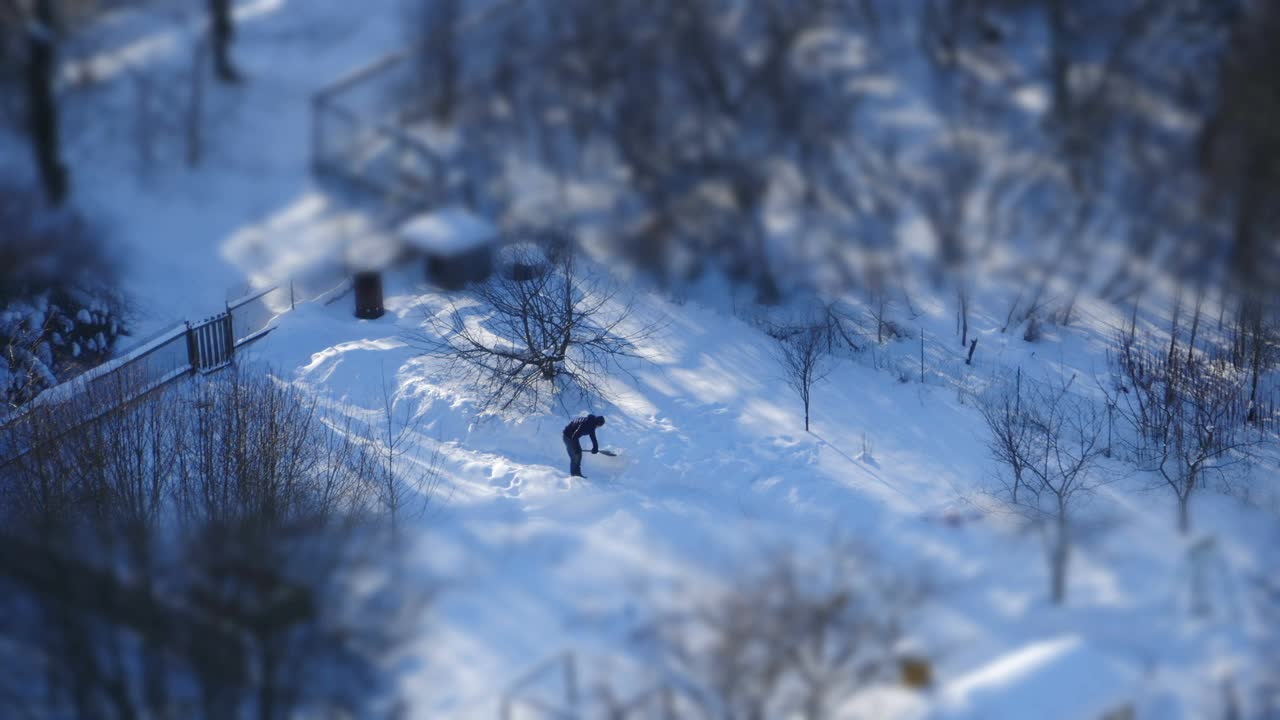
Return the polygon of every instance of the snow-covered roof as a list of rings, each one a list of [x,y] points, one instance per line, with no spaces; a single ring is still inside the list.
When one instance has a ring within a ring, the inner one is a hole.
[[[492,243],[498,234],[493,224],[461,207],[453,206],[414,216],[399,227],[399,234],[409,246],[422,251],[442,255],[456,255],[471,251]]]
[[[1078,720],[1082,718],[1100,718],[1107,712],[1134,701],[1138,678],[1136,671],[1093,650],[1077,636],[1064,636],[1033,643],[1001,656],[976,670],[947,683],[939,693],[937,720],[1014,720],[1033,716],[1041,720]]]
[[[498,252],[499,262],[506,264],[531,263],[546,264],[549,260],[546,252],[542,246],[535,242],[529,241],[524,241],[503,246]]]

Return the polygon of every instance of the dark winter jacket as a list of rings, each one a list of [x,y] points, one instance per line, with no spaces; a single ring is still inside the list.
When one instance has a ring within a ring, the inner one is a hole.
[[[598,451],[598,443],[595,431],[602,423],[603,418],[591,415],[573,420],[563,429],[564,439],[574,441],[581,449],[580,440],[584,436],[590,438],[592,443],[592,453]]]

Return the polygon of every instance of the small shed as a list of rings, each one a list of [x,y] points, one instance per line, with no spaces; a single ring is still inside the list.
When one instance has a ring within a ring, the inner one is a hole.
[[[426,280],[438,286],[447,289],[460,289],[471,283],[485,280],[493,270],[493,256],[498,239],[497,229],[488,221],[461,207],[449,207],[412,217],[401,226],[398,233],[409,251],[424,258]]]

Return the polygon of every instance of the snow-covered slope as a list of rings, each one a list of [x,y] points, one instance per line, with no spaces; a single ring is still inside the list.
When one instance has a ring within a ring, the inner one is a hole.
[[[993,472],[979,415],[962,393],[942,384],[907,382],[855,360],[843,360],[817,393],[812,433],[803,432],[798,400],[784,387],[768,336],[740,320],[689,302],[678,306],[651,294],[643,297],[640,310],[669,316],[665,337],[643,347],[652,362],[636,369],[636,381],[615,383],[616,403],[589,408],[610,418],[601,443],[624,449],[624,461],[587,456],[585,481],[569,480],[559,434],[565,415],[475,421],[471,392],[450,382],[436,361],[420,358],[402,338],[421,324],[419,304],[436,298],[413,288],[413,272],[392,279],[386,317],[372,322],[352,319],[348,302],[306,306],[281,318],[279,328],[254,348],[257,361],[362,418],[377,413],[385,383],[407,414],[421,422],[416,439],[425,452],[441,449],[445,481],[423,525],[418,557],[444,588],[422,644],[429,660],[407,684],[422,716],[492,717],[501,690],[523,670],[563,649],[575,649],[603,677],[616,683],[603,659],[625,657],[663,598],[696,596],[750,571],[766,548],[791,547],[816,558],[835,539],[857,540],[894,567],[926,576],[935,590],[911,635],[937,667],[944,707],[969,707],[945,684],[1012,653],[1068,638],[1111,664],[1072,660],[1051,678],[1067,695],[1102,687],[1161,718],[1173,707],[1194,718],[1219,697],[1216,673],[1250,668],[1250,613],[1241,595],[1247,578],[1264,571],[1252,548],[1267,525],[1228,499],[1205,495],[1197,507],[1197,533],[1217,536],[1229,580],[1208,618],[1192,620],[1187,609],[1187,541],[1176,534],[1173,505],[1163,495],[1138,492],[1144,481],[1116,462],[1100,469],[1118,478],[1080,514],[1093,527],[1073,559],[1067,606],[1049,605],[1042,541],[984,496]],[[984,676],[982,702],[997,703],[1006,683],[1012,716],[1025,716],[1018,677],[1002,678],[999,663]],[[1058,372],[1059,357],[1041,363],[1032,352],[1056,355],[1054,340],[1020,351],[1019,364],[1029,376]],[[1082,344],[1078,333],[1064,331],[1063,348]],[[907,340],[896,349],[910,357],[916,348]]]

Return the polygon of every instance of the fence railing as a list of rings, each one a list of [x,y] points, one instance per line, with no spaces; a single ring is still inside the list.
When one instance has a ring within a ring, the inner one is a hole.
[[[58,385],[45,390],[24,406],[0,417],[0,434],[7,438],[19,437],[14,428],[36,416],[35,410],[64,406],[72,409],[58,414],[89,412],[85,405],[71,402],[84,397],[110,398],[118,407],[169,382],[190,374],[212,372],[232,364],[237,350],[266,335],[275,327],[273,321],[302,301],[293,282],[258,290],[226,304],[224,311],[195,323],[183,322],[156,335],[121,356],[112,359]],[[321,292],[307,294],[306,301],[329,303],[350,289],[350,280],[345,278]],[[0,465],[11,462],[29,449],[0,441]],[[60,423],[69,427],[94,419],[89,414],[82,417],[62,418]],[[114,408],[92,407],[92,412],[103,412]]]
[[[269,331],[271,321],[280,314],[292,309],[296,305],[295,286],[291,283],[265,288],[248,294],[236,300],[230,301],[226,304],[226,312],[230,319],[234,345],[239,346],[257,339]]]

